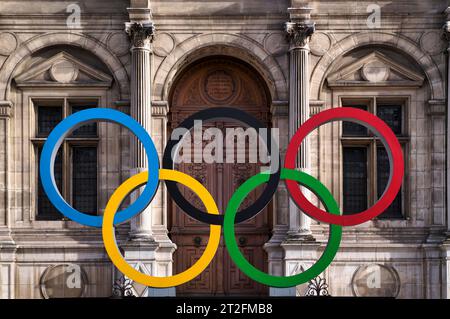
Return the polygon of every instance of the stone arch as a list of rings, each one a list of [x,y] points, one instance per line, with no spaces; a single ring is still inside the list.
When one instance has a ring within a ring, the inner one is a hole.
[[[2,94],[4,100],[8,100],[10,93],[10,84],[14,75],[14,71],[22,61],[33,53],[44,48],[57,45],[65,45],[76,46],[86,50],[94,54],[107,65],[118,84],[120,96],[124,99],[129,97],[129,82],[128,75],[121,61],[100,42],[90,36],[77,33],[67,32],[55,32],[53,33],[48,33],[34,37],[24,43],[12,54],[6,60],[0,73],[0,94]]]
[[[431,91],[431,99],[441,100],[445,98],[445,92],[442,77],[437,66],[430,56],[423,51],[417,44],[410,39],[401,35],[382,32],[364,32],[350,35],[334,45],[321,59],[313,71],[311,77],[311,99],[324,100],[322,89],[325,83],[326,77],[336,58],[357,48],[367,45],[382,45],[396,49],[409,56],[415,60],[420,66],[425,74],[429,83]]]
[[[266,82],[271,94],[272,100],[287,100],[288,96],[288,88],[286,78],[278,62],[257,42],[245,37],[231,34],[205,34],[193,37],[178,45],[174,51],[164,60],[156,72],[154,82],[153,96],[154,100],[162,100],[167,101],[171,85],[176,77],[182,69],[194,61],[209,55],[222,55],[234,57],[248,63],[256,69],[262,76]]]

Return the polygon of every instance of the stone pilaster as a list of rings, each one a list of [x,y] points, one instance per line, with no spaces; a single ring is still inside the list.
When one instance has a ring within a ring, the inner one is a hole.
[[[449,98],[450,90],[450,6],[445,10],[446,18],[446,22],[444,26],[444,34],[449,44],[447,51],[447,60],[448,58],[447,66],[447,98],[446,113],[445,111],[447,121],[446,126],[446,131],[447,133],[446,140],[446,191],[447,205],[450,199],[450,96]],[[450,236],[450,211],[447,206],[447,213],[446,219],[447,225],[447,232],[449,238]],[[450,297],[450,291],[449,294]]]
[[[446,195],[446,206],[447,204],[446,214],[447,240],[442,247],[443,254],[442,257],[442,272],[443,276],[442,283],[442,288],[443,298],[450,299],[450,211],[448,208],[450,197],[450,99],[449,95],[450,91],[450,6],[445,10],[446,20],[443,29],[445,37],[449,43],[447,51],[447,90],[446,119],[447,120],[446,127],[446,154],[443,155],[446,157],[446,183],[445,181],[446,189],[445,193]]]
[[[428,103],[428,109],[427,113],[431,120],[431,126],[432,150],[431,154],[432,186],[432,225],[439,228],[448,227],[446,224],[446,216],[445,189],[446,157],[446,100],[430,100]]]
[[[10,151],[8,140],[10,133],[10,118],[12,114],[12,103],[8,101],[0,101],[0,186],[0,299],[14,298],[14,266],[16,246],[11,236],[10,228],[11,224],[9,208],[8,183],[8,178]]]
[[[286,23],[285,28],[290,44],[290,77],[289,84],[290,88],[289,111],[289,136],[291,138],[302,124],[309,119],[310,115],[309,96],[310,96],[309,87],[309,57],[310,53],[309,42],[311,37],[315,30],[315,25],[310,19],[310,14],[312,9],[306,4],[301,7],[288,9],[290,13],[291,21]],[[298,240],[311,239],[310,222],[309,218],[304,214],[300,212],[296,205],[291,200],[289,203],[289,230],[288,235],[291,240]],[[297,168],[307,173],[310,173],[310,148],[309,137],[302,144],[297,160]]]
[[[151,132],[152,115],[151,106],[151,43],[154,35],[155,29],[152,22],[131,22],[126,24],[126,31],[130,38],[132,46],[131,51],[132,56],[131,77],[131,116],[135,119],[149,132]],[[145,211],[132,220],[130,236],[132,240],[153,240],[152,233],[151,210],[150,205]],[[131,147],[130,151],[131,159],[131,174],[133,175],[148,169],[147,156],[143,146],[134,135],[131,141]],[[137,191],[134,196],[139,196],[141,192]]]
[[[269,273],[273,275],[281,276],[284,274],[283,267],[283,261],[284,251],[280,244],[285,240],[289,226],[289,214],[287,189],[284,183],[280,183],[277,192],[274,197],[273,204],[275,208],[273,215],[273,235],[270,240],[263,246],[268,255],[269,267]],[[273,127],[278,128],[280,140],[279,146],[281,158],[284,158],[288,142],[288,101],[273,101],[271,109]]]

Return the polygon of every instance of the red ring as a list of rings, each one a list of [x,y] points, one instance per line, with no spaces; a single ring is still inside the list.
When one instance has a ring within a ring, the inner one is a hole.
[[[301,210],[309,216],[319,221],[326,223],[344,226],[352,226],[363,223],[376,217],[384,212],[391,204],[395,199],[402,185],[404,173],[404,162],[402,149],[394,133],[386,123],[371,113],[358,109],[344,107],[346,108],[336,108],[324,111],[314,116],[304,123],[298,130],[292,139],[287,149],[285,161],[285,168],[290,169],[295,169],[297,153],[304,139],[310,133],[316,128],[331,121],[342,120],[352,121],[367,127],[375,132],[382,140],[387,150],[390,160],[391,176],[390,181],[382,197],[371,207],[365,211],[351,215],[333,215],[315,206],[303,195],[297,182],[288,180],[285,181],[289,193],[294,201]]]

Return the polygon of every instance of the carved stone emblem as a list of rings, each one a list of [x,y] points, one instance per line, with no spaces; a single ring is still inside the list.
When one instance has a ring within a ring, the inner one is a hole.
[[[86,273],[84,271],[78,264],[56,264],[48,267],[43,273],[40,279],[40,286],[42,295],[45,299],[52,298],[78,298],[84,296],[86,292],[88,282]]]
[[[18,42],[14,34],[7,32],[5,32],[0,34],[0,55],[9,56],[17,47]]]
[[[233,77],[224,70],[217,70],[207,75],[205,82],[205,92],[208,98],[217,103],[225,102],[234,96],[236,87]]]
[[[61,83],[71,83],[71,82],[76,80],[77,76],[78,76],[79,70],[71,61],[65,60],[66,61],[61,61],[54,64],[53,65],[50,70],[50,74],[53,80],[58,82]]]
[[[322,32],[318,32],[313,34],[310,41],[310,46],[312,54],[316,55],[317,56],[322,56],[330,49],[331,45],[331,41],[330,37],[326,34]]]
[[[352,280],[352,285],[355,296],[372,297],[397,297],[400,290],[400,280],[398,274],[392,267],[376,264],[371,264],[369,265],[361,266],[355,273]]]
[[[389,77],[390,69],[387,65],[380,61],[375,60],[368,63],[363,66],[362,71],[362,75],[364,79],[370,82],[374,83],[386,81]]]

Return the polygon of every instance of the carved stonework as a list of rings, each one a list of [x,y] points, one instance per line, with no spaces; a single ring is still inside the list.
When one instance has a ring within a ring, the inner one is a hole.
[[[443,35],[444,39],[450,42],[450,7],[448,7],[445,11],[444,13],[446,14],[446,20],[447,20],[444,25],[442,29],[443,29]]]
[[[11,116],[12,104],[13,106],[12,102],[8,101],[0,101],[0,118],[5,117],[9,117]]]
[[[153,40],[155,33],[155,27],[153,23],[149,22],[150,23],[126,23],[126,31],[129,36],[132,45],[132,49],[146,49],[150,50],[151,44]]]
[[[315,24],[310,22],[304,23],[306,22],[287,22],[285,25],[285,29],[288,38],[291,44],[291,48],[309,48],[309,43],[311,37],[315,31]]]

